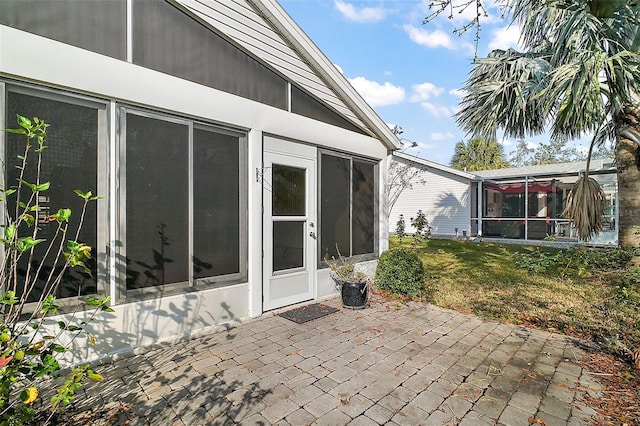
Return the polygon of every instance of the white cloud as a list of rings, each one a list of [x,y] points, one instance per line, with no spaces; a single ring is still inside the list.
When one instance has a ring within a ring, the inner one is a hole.
[[[491,38],[488,45],[490,50],[500,49],[504,50],[511,48],[520,49],[519,41],[520,37],[520,30],[519,26],[514,24],[514,25],[507,26],[494,29],[491,33]]]
[[[352,85],[369,104],[371,107],[375,107],[398,104],[405,100],[405,89],[399,86],[395,86],[388,82],[381,84],[377,82],[368,80],[363,77],[356,77],[348,80]]]
[[[420,104],[430,113],[435,117],[438,118],[450,117],[453,115],[453,111],[449,108],[445,106],[440,105],[436,105],[428,102],[424,102]]]
[[[418,145],[417,149],[420,150],[432,150],[436,148],[436,145],[432,144],[424,143],[418,143]]]
[[[435,141],[439,141],[451,139],[455,136],[450,132],[443,133],[439,132],[438,133],[434,133],[430,134],[430,139]]]
[[[466,92],[462,89],[452,89],[447,92],[451,95],[458,97],[462,97],[465,93]]]
[[[515,142],[512,140],[506,138],[502,138],[502,139],[498,141],[504,147],[511,147],[515,145]]]
[[[338,65],[334,63],[333,65],[335,66],[338,71],[342,74],[344,74],[344,72],[342,68]]]
[[[373,23],[378,22],[384,19],[386,15],[386,12],[384,8],[365,7],[357,9],[352,4],[339,0],[335,0],[334,4],[337,10],[350,21],[365,23]]]
[[[390,76],[392,75],[392,71],[386,70],[382,73],[386,76]]]
[[[439,88],[433,84],[428,82],[418,84],[412,86],[412,95],[410,101],[413,102],[419,102],[427,100],[432,97],[436,97],[440,95],[444,90],[443,88]]]
[[[440,30],[427,31],[427,30],[410,25],[405,25],[403,28],[413,42],[431,48],[435,48],[442,47],[451,50],[459,50],[461,49],[473,52],[475,47],[470,43],[461,39],[454,41],[450,34]]]

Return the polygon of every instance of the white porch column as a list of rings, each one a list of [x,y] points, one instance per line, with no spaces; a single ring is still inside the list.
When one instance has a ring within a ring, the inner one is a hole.
[[[483,197],[483,183],[482,181],[478,181],[477,190],[477,214],[478,224],[477,222],[478,230],[477,235],[482,237],[482,221],[483,201],[482,203]]]
[[[260,316],[263,312],[262,307],[262,289],[263,281],[262,272],[263,228],[262,207],[262,168],[263,134],[260,130],[252,129],[248,134],[248,240],[248,315],[253,318]]]

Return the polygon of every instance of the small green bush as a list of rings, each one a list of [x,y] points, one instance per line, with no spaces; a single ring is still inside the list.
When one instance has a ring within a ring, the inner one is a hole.
[[[376,287],[390,292],[396,295],[402,295],[412,297],[417,297],[422,296],[425,292],[424,267],[421,260],[415,252],[411,250],[403,248],[395,248],[382,253],[378,261],[374,282]]]

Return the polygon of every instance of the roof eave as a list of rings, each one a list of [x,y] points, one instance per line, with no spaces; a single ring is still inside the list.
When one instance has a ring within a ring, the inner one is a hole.
[[[402,146],[399,139],[338,70],[333,64],[275,0],[247,0],[266,16],[278,29],[311,66],[314,71],[319,73],[327,82],[332,83],[332,88],[350,108],[360,113],[359,118],[374,131],[375,135],[380,139],[388,150],[397,150]]]
[[[392,155],[404,159],[408,161],[412,161],[423,165],[427,167],[431,167],[448,173],[452,174],[475,181],[482,181],[485,179],[483,177],[459,170],[428,160],[407,154],[398,152],[397,152]]]

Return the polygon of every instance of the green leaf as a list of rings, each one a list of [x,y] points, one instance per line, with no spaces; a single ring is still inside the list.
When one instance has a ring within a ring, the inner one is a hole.
[[[22,134],[22,135],[26,134],[26,131],[23,129],[4,129],[5,132],[15,134]]]
[[[85,301],[89,306],[93,306],[96,307],[100,306],[101,302],[101,301],[93,297],[90,297],[90,296],[86,298]]]
[[[87,376],[91,381],[96,382],[102,382],[104,379],[102,375],[93,371],[94,370],[88,370],[87,372]]]
[[[34,192],[36,191],[36,185],[32,183],[26,181],[22,179],[18,179],[18,181],[29,188]]]
[[[17,122],[19,126],[27,130],[31,130],[33,127],[31,120],[18,114],[17,115]]]
[[[30,237],[23,237],[18,239],[16,246],[17,250],[22,253],[27,251],[34,247],[36,245],[46,240],[42,239],[33,239],[33,238],[29,236]]]
[[[57,213],[53,215],[52,216],[53,219],[61,222],[65,222],[69,220],[70,217],[72,212],[71,209],[66,208],[68,209],[59,209]]]
[[[92,196],[92,192],[90,191],[89,191],[86,193],[78,189],[74,190],[74,192],[80,197],[86,200],[87,200]]]
[[[35,218],[33,215],[24,213],[22,216],[22,218],[27,225],[29,226],[33,226],[35,222]]]
[[[56,299],[54,295],[49,294],[45,299],[43,302],[43,307],[42,305],[41,312],[42,314],[55,313],[58,311],[59,307],[55,303]],[[58,325],[63,329],[67,328],[66,327],[65,323],[59,320]]]
[[[50,182],[45,182],[35,186],[35,190],[36,192],[40,192],[48,190],[50,187]]]
[[[107,296],[101,299],[97,299],[92,297],[87,297],[85,300],[88,305],[95,307],[99,309],[103,312],[115,312],[115,310],[108,306],[109,300],[110,302],[110,298],[111,297]]]
[[[7,197],[11,195],[16,192],[16,189],[10,189],[3,191],[5,192],[5,196],[7,196]]]
[[[49,347],[53,352],[62,353],[64,353],[68,351],[66,348],[58,344],[52,343]]]
[[[14,291],[8,290],[10,291],[6,291],[0,300],[0,304],[7,305],[12,305],[17,304],[18,300]]]
[[[7,240],[11,240],[14,238],[16,231],[16,225],[13,223],[8,225],[5,228],[5,232],[4,232],[6,241]]]

